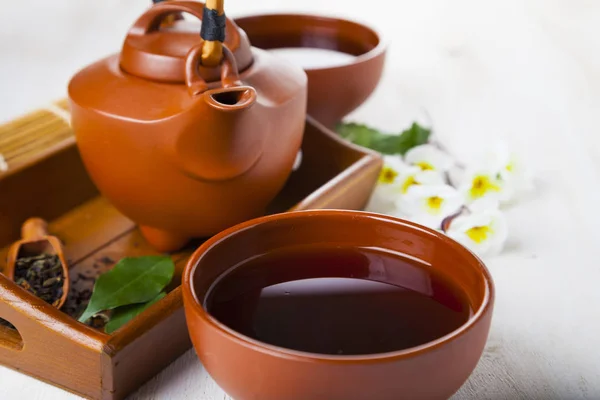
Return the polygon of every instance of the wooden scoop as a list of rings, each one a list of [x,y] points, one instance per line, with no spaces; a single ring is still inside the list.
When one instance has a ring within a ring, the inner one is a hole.
[[[48,236],[47,223],[43,219],[37,218],[29,218],[23,225],[21,231],[22,239],[14,243],[10,248],[8,254],[8,261],[5,274],[8,278],[14,281],[15,272],[17,260],[24,257],[32,257],[46,254],[57,255],[62,266],[62,274],[63,292],[61,298],[55,306],[60,309],[65,303],[69,290],[70,284],[68,267],[64,255],[62,245],[59,239],[53,236]]]

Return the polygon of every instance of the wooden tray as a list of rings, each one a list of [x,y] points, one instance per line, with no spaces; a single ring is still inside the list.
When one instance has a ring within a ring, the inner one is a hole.
[[[76,318],[82,310],[75,300],[83,294],[89,295],[96,276],[110,268],[122,257],[156,253],[146,243],[132,222],[119,213],[99,194],[86,173],[78,154],[73,135],[69,127],[67,106],[64,101],[52,105],[49,110],[40,110],[0,127],[0,152],[8,160],[9,171],[0,174],[0,264],[4,269],[6,257],[6,246],[18,238],[21,224],[27,217],[40,216],[50,221],[50,231],[64,242],[69,263],[72,288],[63,313],[22,289],[0,273],[0,317],[12,323],[18,330],[0,325],[0,363],[85,397],[95,399],[122,399],[191,347],[185,322],[180,287],[181,272],[194,245],[172,256],[178,267],[168,295],[117,331],[109,335],[78,322]],[[269,209],[270,213],[315,208],[335,208],[360,209],[365,205],[378,175],[382,163],[379,156],[344,141],[309,117],[303,142],[303,161]]]

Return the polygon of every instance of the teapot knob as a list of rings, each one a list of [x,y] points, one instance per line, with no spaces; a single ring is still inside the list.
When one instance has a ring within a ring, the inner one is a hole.
[[[243,70],[252,64],[253,58],[251,49],[247,36],[235,23],[227,18],[223,11],[223,0],[209,0],[206,5],[200,1],[182,0],[165,0],[158,3],[148,9],[131,27],[123,44],[119,62],[121,69],[130,74],[146,79],[171,83],[185,83],[185,55],[193,46],[202,45],[203,51],[199,67],[204,78],[209,81],[219,79],[219,65],[223,58],[223,46],[227,46],[233,53],[238,66]],[[171,32],[171,23],[165,20],[172,18],[181,19],[183,14],[191,14],[202,22],[199,34]]]

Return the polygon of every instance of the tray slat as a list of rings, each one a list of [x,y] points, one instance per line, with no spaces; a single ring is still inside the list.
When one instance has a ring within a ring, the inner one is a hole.
[[[55,232],[59,232],[58,236],[67,248],[66,253],[70,263],[76,263],[116,238],[134,229],[135,224],[121,214],[103,197],[96,197],[75,208],[53,222],[53,228]]]

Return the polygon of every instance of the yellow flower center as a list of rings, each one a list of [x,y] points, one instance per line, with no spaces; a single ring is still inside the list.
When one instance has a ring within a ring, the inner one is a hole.
[[[491,191],[495,191],[497,192],[501,190],[500,186],[493,181],[487,176],[483,175],[479,175],[474,178],[472,182],[472,185],[470,190],[470,194],[472,198],[479,198],[484,196],[487,192]]]
[[[386,184],[390,184],[393,183],[396,178],[398,174],[399,173],[392,168],[387,166],[384,166],[381,171],[378,179],[380,183]]]
[[[420,183],[415,180],[414,175],[409,175],[402,184],[401,191],[404,195],[412,185],[420,185],[418,184]]]
[[[434,197],[429,197],[427,200],[427,204],[428,210],[430,213],[435,214],[439,212],[441,207],[444,200],[443,198],[436,196],[432,196]]]
[[[513,172],[514,166],[512,162],[507,165],[506,165],[505,169],[509,172]]]
[[[476,243],[480,243],[487,239],[489,234],[493,233],[493,230],[488,226],[476,226],[478,227],[473,227],[466,231],[467,236]]]
[[[435,168],[430,163],[423,161],[421,161],[414,164],[419,167],[424,171],[431,170],[435,170]]]

